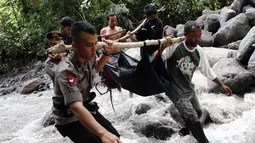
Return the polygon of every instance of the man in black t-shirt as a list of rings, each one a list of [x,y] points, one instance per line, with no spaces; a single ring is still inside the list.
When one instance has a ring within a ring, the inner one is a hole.
[[[158,17],[157,10],[155,6],[151,4],[149,4],[144,7],[144,12],[146,16],[147,20],[147,21],[143,27],[135,34],[136,38],[138,41],[142,41],[154,39],[159,39],[163,38],[163,26],[162,22]],[[145,47],[141,47],[140,53],[142,57],[146,55],[149,55],[149,57],[160,47],[158,46],[147,46]]]
[[[60,22],[60,31],[63,35],[63,38],[64,44],[69,45],[73,44],[72,43],[71,34],[71,26],[74,22],[75,21],[71,18],[66,16],[67,17],[63,17]]]

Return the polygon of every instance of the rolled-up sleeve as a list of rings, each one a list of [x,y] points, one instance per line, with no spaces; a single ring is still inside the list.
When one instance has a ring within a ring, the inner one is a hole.
[[[165,61],[172,56],[175,51],[179,45],[179,43],[176,44],[175,42],[174,44],[164,49],[164,51],[163,51],[161,56],[163,60],[164,61]]]
[[[66,106],[74,102],[83,101],[83,98],[81,93],[77,86],[78,79],[76,75],[68,71],[62,71],[57,77],[57,81],[59,85],[61,91],[64,97],[64,101]]]

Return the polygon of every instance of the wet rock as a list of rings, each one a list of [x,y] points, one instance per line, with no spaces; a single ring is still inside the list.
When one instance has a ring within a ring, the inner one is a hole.
[[[146,112],[152,108],[150,105],[143,103],[142,103],[138,105],[135,110],[135,113],[139,115],[146,113],[148,113]]]
[[[150,123],[151,122],[147,123],[144,127],[144,128],[141,129],[141,133],[145,135],[147,137],[155,137],[156,139],[165,140],[170,137],[171,137],[174,132],[174,130],[170,127],[163,124],[159,122],[152,122]]]
[[[248,65],[248,66],[247,70],[252,73],[255,78],[255,51],[254,51],[249,60]],[[255,49],[255,44],[253,46]]]
[[[44,127],[47,127],[51,125],[54,125],[55,123],[54,117],[52,111],[47,111],[49,112],[46,112],[42,119],[42,122],[41,122]]]
[[[6,87],[3,83],[2,85],[1,83],[0,88],[5,88]]]
[[[255,0],[249,0],[249,4],[254,7],[255,7]]]
[[[164,28],[164,36],[175,37],[177,37],[177,30],[174,28],[168,25],[167,24]]]
[[[44,68],[44,63],[42,61],[38,61],[35,65],[35,73],[36,73]]]
[[[38,92],[39,91],[34,91],[33,94],[37,94]]]
[[[212,14],[208,15],[204,22],[204,30],[214,33],[216,33],[220,27],[220,23],[219,18],[220,20],[220,15],[216,14]]]
[[[208,16],[208,14],[204,14],[206,15],[203,15],[197,18],[196,21],[200,26],[203,30],[204,28],[204,23],[206,19]]]
[[[245,66],[247,65],[250,58],[254,50],[254,47],[252,46],[255,42],[255,26],[254,26],[243,39],[240,44],[239,47],[237,55],[237,60]]]
[[[213,69],[217,76],[219,80],[221,80],[223,83],[231,88],[234,94],[242,94],[247,91],[248,91],[252,83],[252,74],[245,69],[241,66],[239,64],[237,60],[230,58],[228,59],[222,59],[213,66]],[[208,80],[208,86],[209,92],[219,93],[220,92],[224,93],[226,92],[222,89],[216,84],[210,80]]]
[[[255,8],[251,7],[253,8],[249,8],[245,13],[245,14],[249,20],[249,23],[251,27],[255,26]]]
[[[238,40],[234,42],[228,44],[227,48],[229,49],[238,50],[239,48],[239,46],[241,42],[241,40]]]
[[[0,96],[5,95],[5,89],[4,88],[0,88]]]
[[[212,120],[208,111],[209,110],[203,109],[202,110],[202,116],[200,118],[201,125],[204,126],[208,124],[213,122],[213,120]]]
[[[242,13],[227,22],[214,34],[214,46],[218,47],[219,46],[226,45],[232,42],[243,39],[245,36],[249,31],[251,27],[250,27],[248,18],[245,16],[246,15]]]
[[[13,90],[14,92],[16,88],[13,86],[6,88],[0,88],[0,96],[3,95],[9,94],[13,92]]]
[[[250,0],[234,0],[232,4],[230,5],[230,9],[232,9],[236,11],[238,13],[242,12],[242,10],[244,6],[248,5],[249,1]]]
[[[177,33],[177,37],[185,36],[184,35],[184,25],[182,24],[178,24],[176,27]]]
[[[20,93],[23,94],[29,94],[33,92],[34,91],[38,90],[39,86],[44,83],[43,82],[40,78],[35,78],[31,80],[27,82],[26,82],[22,88]]]
[[[245,12],[253,10],[255,9],[250,5],[248,5],[243,8],[243,13],[247,13]]]
[[[221,12],[220,15],[220,24],[221,26],[226,22],[237,15],[235,11],[226,7],[224,7]]]
[[[45,84],[45,82],[42,83],[44,84],[42,84],[38,87],[38,91],[44,91],[50,88],[49,84]]]
[[[16,88],[13,86],[11,87],[9,87],[5,89],[5,93],[8,94],[13,93],[11,92],[15,91]]]
[[[204,52],[208,60],[211,67],[220,60],[223,59],[227,59],[232,57],[230,53],[233,52],[237,52],[234,50],[226,49],[222,48],[208,47],[203,47]]]
[[[199,41],[199,45],[202,47],[209,47],[213,45],[214,39],[212,33],[204,30],[202,30],[201,40]]]
[[[214,11],[210,10],[206,10],[208,9],[202,11],[202,15],[209,14],[220,14],[221,10]]]

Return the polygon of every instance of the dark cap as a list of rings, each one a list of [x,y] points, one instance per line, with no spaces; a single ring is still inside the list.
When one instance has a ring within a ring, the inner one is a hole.
[[[48,32],[46,35],[46,38],[49,39],[60,37],[64,37],[64,36],[61,32],[57,31],[50,31],[52,32]]]
[[[151,4],[147,4],[144,8],[144,12],[146,16],[151,16],[149,15],[157,14],[157,10],[155,5]]]

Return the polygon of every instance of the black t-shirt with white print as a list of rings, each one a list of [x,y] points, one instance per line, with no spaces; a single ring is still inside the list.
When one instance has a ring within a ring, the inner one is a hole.
[[[198,45],[192,50],[188,49],[184,41],[181,43],[170,46],[163,51],[162,56],[163,60],[166,61],[166,67],[171,79],[170,95],[177,98],[187,98],[191,96],[194,91],[194,85],[191,81],[194,73],[197,68],[198,68],[203,75],[212,80],[216,78],[216,75],[211,68],[207,59],[201,47]]]

